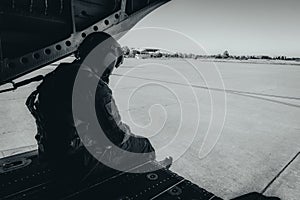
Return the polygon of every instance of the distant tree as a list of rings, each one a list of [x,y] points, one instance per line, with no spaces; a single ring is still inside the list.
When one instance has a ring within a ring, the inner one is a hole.
[[[200,59],[206,57],[202,55],[197,55],[196,54],[195,59]]]
[[[221,59],[223,57],[221,56],[223,55],[219,54],[214,57],[217,59]]]
[[[256,56],[250,56],[250,59],[258,59],[258,57]]]
[[[196,57],[196,55],[192,53],[188,56],[191,56],[189,57],[195,59]]]
[[[223,56],[221,57],[225,58],[229,58],[230,56],[229,52],[226,50],[223,54]]]
[[[263,55],[262,57],[261,55],[261,59],[265,59],[269,60],[273,59],[269,56],[267,56]]]
[[[246,56],[242,56],[241,55],[240,60],[248,60],[248,57]]]
[[[174,56],[176,58],[180,57],[179,56],[179,53],[175,53]]]
[[[178,54],[179,58],[184,58],[184,54],[182,53],[180,53]]]

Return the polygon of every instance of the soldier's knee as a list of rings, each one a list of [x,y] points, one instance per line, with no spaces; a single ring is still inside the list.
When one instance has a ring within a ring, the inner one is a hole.
[[[150,141],[148,138],[143,138],[144,142],[145,149],[145,153],[149,153],[153,152],[155,155],[155,150]]]

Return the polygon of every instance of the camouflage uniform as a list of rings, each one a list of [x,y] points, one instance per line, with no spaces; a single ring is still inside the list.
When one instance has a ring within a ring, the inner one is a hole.
[[[91,105],[91,100],[88,96],[89,91],[83,91],[82,98],[80,101],[81,104],[86,106],[85,112],[77,119],[73,120],[72,107],[72,93],[75,80],[80,64],[75,63],[69,64],[60,64],[57,69],[46,76],[42,84],[38,87],[36,91],[31,94],[27,101],[27,105],[36,119],[38,130],[36,138],[38,143],[40,158],[47,161],[64,162],[70,158],[74,158],[79,162],[86,166],[94,165],[96,161],[87,151],[82,144],[82,138],[78,138],[77,129],[88,129],[88,116],[89,112],[93,112],[92,108],[95,108],[99,124],[107,137],[112,143],[125,150],[136,153],[151,153],[149,159],[155,159],[155,151],[148,139],[134,135],[126,124],[121,121],[121,118],[114,99],[113,100],[112,92],[108,85],[93,73],[88,71],[84,72],[92,79],[97,79],[98,83],[96,93],[95,105]],[[93,142],[93,137],[88,137]],[[99,143],[94,144],[99,146]]]

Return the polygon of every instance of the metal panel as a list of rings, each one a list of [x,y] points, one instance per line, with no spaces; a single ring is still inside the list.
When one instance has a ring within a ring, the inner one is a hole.
[[[16,78],[63,58],[73,53],[86,36],[97,31],[104,31],[114,35],[117,39],[121,37],[139,21],[145,16],[157,8],[171,0],[134,0],[127,1],[117,0],[116,1],[106,0],[99,1],[93,0],[55,0],[50,2],[49,0],[43,0],[41,4],[35,4],[38,0],[28,0],[21,6],[12,0],[6,0],[0,3],[0,24],[1,30],[0,35],[3,57],[0,63],[0,85],[11,81]],[[133,11],[128,13],[124,12],[124,8],[128,8],[127,3],[134,3]],[[6,23],[13,20],[16,23]],[[17,21],[20,19],[24,21]]]
[[[9,166],[13,166],[13,163],[21,163],[18,168],[11,168],[11,170],[3,172],[0,171],[0,199],[12,200],[23,199],[33,200],[36,199],[49,199],[53,200],[57,199],[72,200],[95,199],[113,199],[124,200],[129,199],[133,200],[148,199],[182,199],[222,200],[211,193],[201,188],[173,172],[160,166],[156,161],[150,161],[132,168],[135,171],[141,171],[141,173],[130,173],[131,170],[127,173],[114,170],[103,166],[100,170],[91,175],[89,179],[81,179],[86,176],[77,170],[69,174],[62,167],[62,171],[58,170],[54,170],[51,166],[46,163],[41,164],[38,160],[36,151],[34,151],[3,159],[0,159],[0,170],[2,165]],[[30,161],[28,165],[20,165],[26,163],[26,161]],[[146,173],[143,171],[150,171],[151,168],[151,172]]]

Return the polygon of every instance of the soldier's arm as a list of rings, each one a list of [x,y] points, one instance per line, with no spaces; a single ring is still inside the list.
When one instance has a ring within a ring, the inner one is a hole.
[[[115,123],[118,129],[119,129],[124,133],[124,137],[122,143],[126,142],[131,136],[135,136],[132,132],[130,128],[126,123],[122,122],[122,121],[118,108],[114,99],[112,95],[111,96],[111,101],[104,107],[106,107],[106,111],[109,113],[111,120],[115,121],[111,123]]]
[[[100,82],[97,90],[96,99],[96,110],[99,122],[103,130],[108,136],[111,140],[111,138],[118,142],[120,144],[124,143],[130,136],[134,136],[134,135],[131,131],[129,126],[123,122],[122,122],[120,114],[115,101],[112,95],[112,91],[109,88],[105,83]]]

